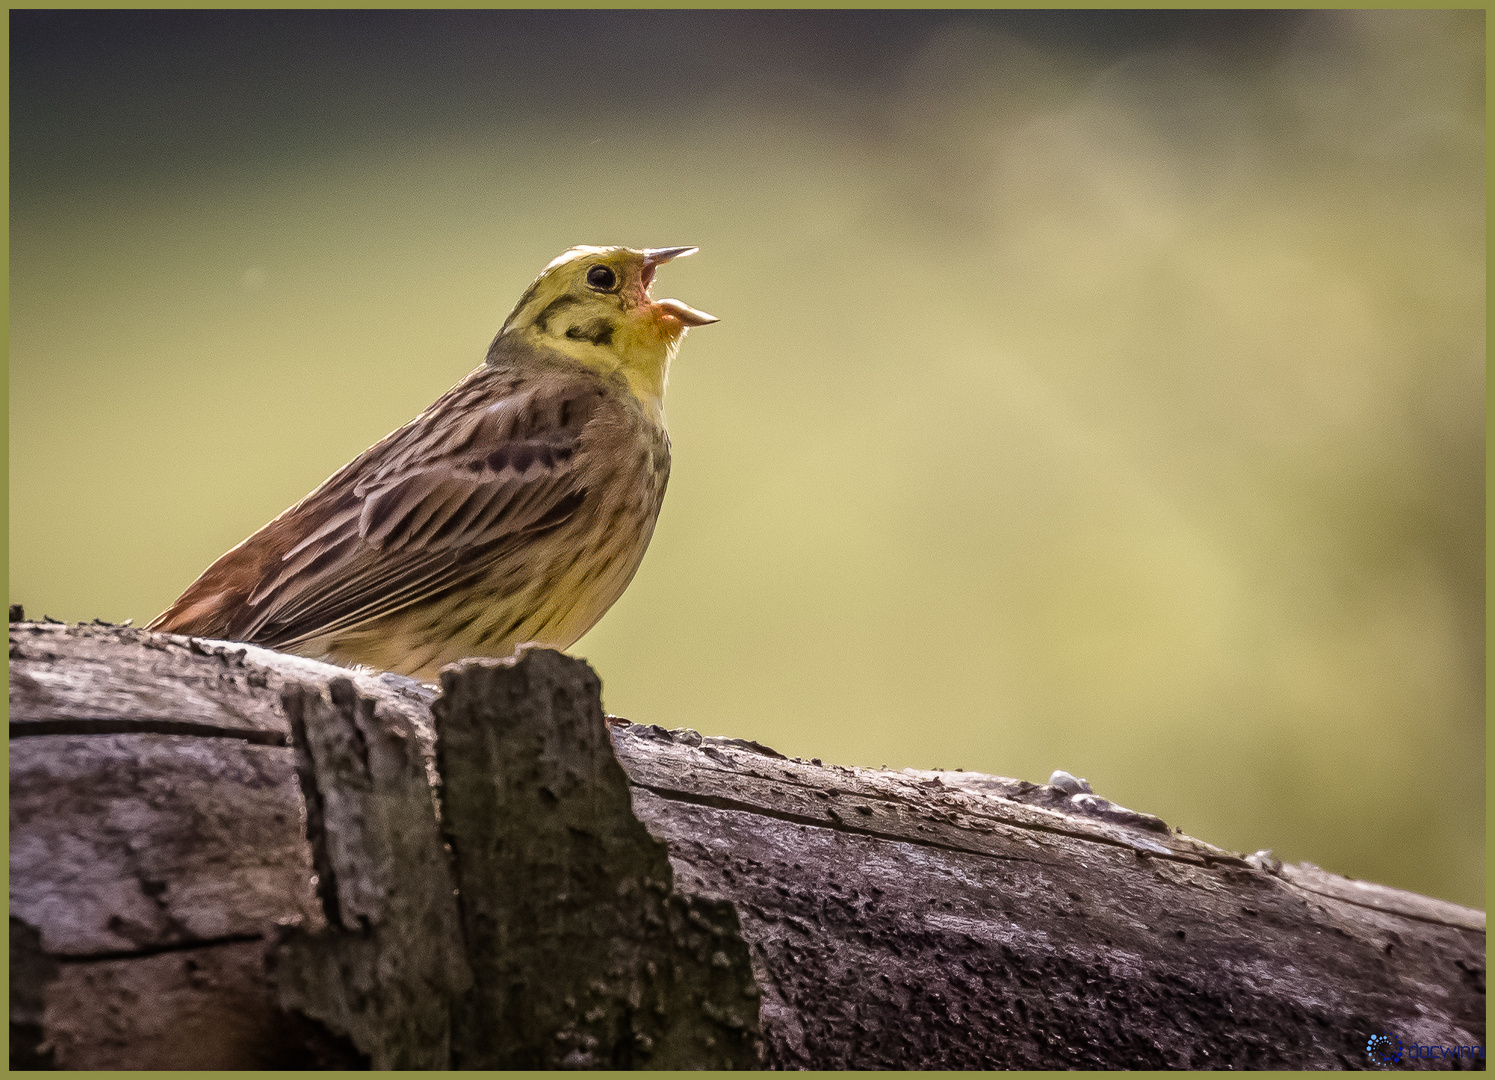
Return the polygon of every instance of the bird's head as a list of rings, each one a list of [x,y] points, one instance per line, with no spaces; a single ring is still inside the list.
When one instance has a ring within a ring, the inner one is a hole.
[[[579,246],[566,251],[547,266],[515,306],[495,342],[495,351],[502,345],[540,345],[562,353],[600,371],[621,371],[642,401],[657,408],[662,399],[669,365],[687,329],[719,321],[675,299],[653,300],[649,293],[658,267],[672,259],[694,253],[695,247],[652,249]]]

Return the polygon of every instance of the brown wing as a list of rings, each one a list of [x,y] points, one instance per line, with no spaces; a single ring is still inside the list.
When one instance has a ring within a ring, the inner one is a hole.
[[[363,624],[461,587],[484,573],[493,559],[560,526],[585,505],[588,494],[578,460],[590,424],[604,400],[604,383],[590,373],[549,371],[521,380],[508,371],[480,368],[414,421],[376,445],[292,509],[216,562],[151,628],[287,647]]]

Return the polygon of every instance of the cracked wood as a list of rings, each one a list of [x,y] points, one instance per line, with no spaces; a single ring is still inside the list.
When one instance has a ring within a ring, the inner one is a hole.
[[[686,912],[702,904],[706,938],[684,938],[689,952],[727,929],[727,909],[751,966],[764,1064],[780,1067],[1347,1067],[1364,1065],[1364,1039],[1383,1029],[1420,1042],[1484,1043],[1484,913],[1299,866],[1245,860],[1094,795],[967,773],[863,770],[789,759],[753,742],[611,722],[611,742],[631,786],[631,812],[667,850],[667,870]],[[463,983],[441,941],[450,924],[440,889],[393,902],[384,885],[407,863],[428,886],[444,866],[430,786],[438,784],[431,687],[234,645],[112,627],[20,623],[11,626],[12,1064],[25,1067],[272,1068],[441,1062],[445,1029],[438,1000]],[[628,1017],[636,983],[626,951],[596,980],[599,1006],[551,1005],[576,1064],[617,1033],[656,1038]],[[358,1018],[359,995],[394,970],[422,971],[415,993]],[[541,722],[558,686],[581,703],[584,665],[561,665],[521,726]],[[569,783],[564,768],[531,790],[539,807]],[[485,815],[468,810],[445,825],[470,838]],[[335,951],[289,964],[307,939]],[[497,895],[507,870],[469,883]],[[407,944],[433,961],[389,960]],[[711,1024],[731,1015],[702,1000]],[[514,760],[512,748],[487,759],[489,767]],[[669,904],[645,915],[669,923]]]
[[[1482,1043],[1484,1032],[1484,915],[1480,912],[1300,866],[1265,872],[1233,854],[1159,827],[1155,818],[1068,797],[1044,785],[962,773],[888,772],[798,762],[696,734],[614,722],[614,743],[635,785],[635,811],[669,846],[684,888],[736,902],[764,989],[763,1030],[774,1065],[811,1068],[1361,1068],[1366,1037],[1385,1029],[1422,1042]]]

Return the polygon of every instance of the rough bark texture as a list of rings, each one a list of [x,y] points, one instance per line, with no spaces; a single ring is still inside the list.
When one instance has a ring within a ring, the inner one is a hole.
[[[455,856],[464,927],[473,957],[482,957],[475,988],[461,1003],[457,1068],[752,1068],[762,1061],[758,1019],[759,993],[732,902],[677,895],[667,851],[631,813],[628,779],[612,752],[600,704],[600,684],[587,666],[551,651],[528,653],[522,661],[473,661],[443,674],[443,694],[435,707],[444,830]]]
[[[1330,1068],[1367,1066],[1366,1039],[1383,1030],[1426,1044],[1484,1043],[1484,915],[1443,902],[1338,877],[1310,867],[1257,866],[1090,795],[975,774],[907,771],[897,775],[786,760],[737,742],[628,725],[614,729],[619,755],[635,785],[635,812],[670,845],[682,889],[735,902],[764,987],[763,1024],[773,1065],[810,1068]]]
[[[440,839],[418,731],[397,712],[358,692],[350,678],[334,677],[324,688],[305,684],[287,686],[280,697],[292,730],[300,788],[305,801],[307,835],[326,927],[291,930],[269,959],[280,1003],[345,1034],[380,1069],[444,1068],[451,1058],[451,1000],[471,985],[447,858]]]
[[[1387,1030],[1409,1043],[1484,1044],[1484,914],[1267,858],[1244,860],[1087,793],[964,773],[882,772],[790,760],[754,743],[602,720],[595,677],[583,663],[542,651],[447,670],[441,693],[400,678],[356,673],[258,649],[107,627],[20,623],[11,626],[11,1050],[13,1067],[148,1068],[412,1066],[1129,1067],[1363,1067],[1368,1037]]]

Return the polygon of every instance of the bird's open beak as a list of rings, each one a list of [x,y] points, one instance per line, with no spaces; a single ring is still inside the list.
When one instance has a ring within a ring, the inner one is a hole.
[[[686,326],[699,326],[719,322],[718,318],[693,308],[676,299],[663,299],[653,303],[655,309],[678,320]],[[651,284],[657,267],[676,258],[690,255],[699,251],[696,246],[643,250],[644,260],[643,281],[646,290]]]
[[[645,267],[656,267],[679,257],[684,257],[698,252],[699,248],[692,246],[656,249],[644,249]]]
[[[655,302],[655,307],[678,320],[686,326],[700,326],[718,322],[719,318],[690,307],[677,299],[670,298]]]

